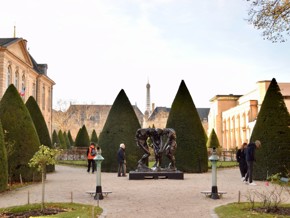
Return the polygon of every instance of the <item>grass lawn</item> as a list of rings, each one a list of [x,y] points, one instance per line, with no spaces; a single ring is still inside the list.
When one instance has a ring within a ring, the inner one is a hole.
[[[87,160],[59,160],[57,163],[57,164],[66,165],[79,166],[83,167],[87,167]]]
[[[65,212],[61,212],[54,215],[42,215],[32,216],[35,217],[45,217],[49,218],[54,217],[68,218],[75,217],[85,217],[87,218],[99,215],[102,213],[102,209],[100,207],[89,205],[73,203],[45,203],[45,210],[48,209],[57,211],[60,209],[65,210]],[[32,215],[34,210],[35,211],[39,211],[42,205],[38,204],[30,204],[28,205],[17,206],[5,208],[0,208],[0,217],[5,217],[3,213],[12,213],[18,217],[25,215],[23,214]]]
[[[279,218],[283,218],[290,217],[290,204],[283,204],[278,207],[281,209],[274,213],[265,213],[264,210],[259,209],[259,211],[255,210],[262,204],[256,203],[255,204],[254,210],[251,210],[251,204],[249,203],[243,202],[245,203],[232,203],[215,208],[215,211],[219,218],[274,218],[272,217]],[[286,213],[286,215],[279,215],[278,212],[282,213]]]

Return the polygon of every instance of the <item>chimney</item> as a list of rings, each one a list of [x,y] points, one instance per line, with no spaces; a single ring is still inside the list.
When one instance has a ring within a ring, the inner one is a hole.
[[[38,64],[38,68],[41,74],[47,75],[47,73],[48,65],[46,64]]]

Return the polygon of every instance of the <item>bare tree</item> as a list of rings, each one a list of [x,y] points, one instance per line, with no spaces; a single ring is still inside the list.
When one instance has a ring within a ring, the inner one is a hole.
[[[249,18],[246,20],[258,30],[262,30],[262,34],[263,38],[271,41],[275,43],[278,42],[284,42],[287,40],[285,36],[290,34],[289,29],[290,31],[290,0],[247,0],[250,4],[249,13],[248,11]]]

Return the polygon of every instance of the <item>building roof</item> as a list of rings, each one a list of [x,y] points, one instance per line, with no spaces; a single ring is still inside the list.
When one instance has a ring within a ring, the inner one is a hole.
[[[22,40],[22,38],[0,38],[0,46],[5,47],[6,47],[20,40]]]
[[[33,68],[37,73],[46,75],[47,64],[38,64],[28,51],[27,52],[30,58],[33,65]],[[0,46],[6,48],[10,45],[22,40],[25,40],[22,38],[0,38]]]
[[[210,103],[211,102],[218,100],[235,100],[239,99],[242,95],[238,95],[231,94],[227,95],[217,95],[210,99]]]
[[[198,113],[201,120],[205,120],[206,119],[207,120],[208,119],[208,115],[210,110],[210,108],[196,108]]]
[[[149,120],[154,120],[156,116],[158,116],[159,113],[164,112],[169,114],[171,109],[172,108],[162,107],[156,107],[152,113],[149,118]],[[208,119],[208,116],[210,108],[197,108],[197,111],[201,120]]]

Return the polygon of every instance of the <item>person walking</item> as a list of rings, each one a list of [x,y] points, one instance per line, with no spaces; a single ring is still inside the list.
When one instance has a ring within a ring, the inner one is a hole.
[[[99,145],[97,145],[96,148],[96,153],[97,155],[102,153],[101,149]]]
[[[122,143],[121,142],[120,147],[117,154],[118,166],[118,177],[122,176],[126,176],[126,166],[125,149],[125,145],[126,144]]]
[[[88,160],[87,168],[87,172],[90,173],[90,169],[92,168],[92,173],[94,173],[95,169],[96,169],[94,157],[96,156],[96,152],[95,143],[93,142],[92,141],[88,149],[87,150],[87,162]]]
[[[250,142],[247,146],[245,153],[246,154],[247,170],[247,174],[246,174],[244,182],[247,184],[256,186],[256,182],[255,184],[252,179],[253,175],[253,167],[254,161],[256,161],[255,157],[255,153],[256,149],[260,147],[261,146],[261,142],[258,140],[254,141],[256,142]]]
[[[244,142],[237,151],[236,154],[236,159],[239,164],[239,167],[241,176],[241,180],[244,181],[245,179],[245,178],[247,171],[247,164],[245,155],[245,151],[247,146],[247,143]]]

